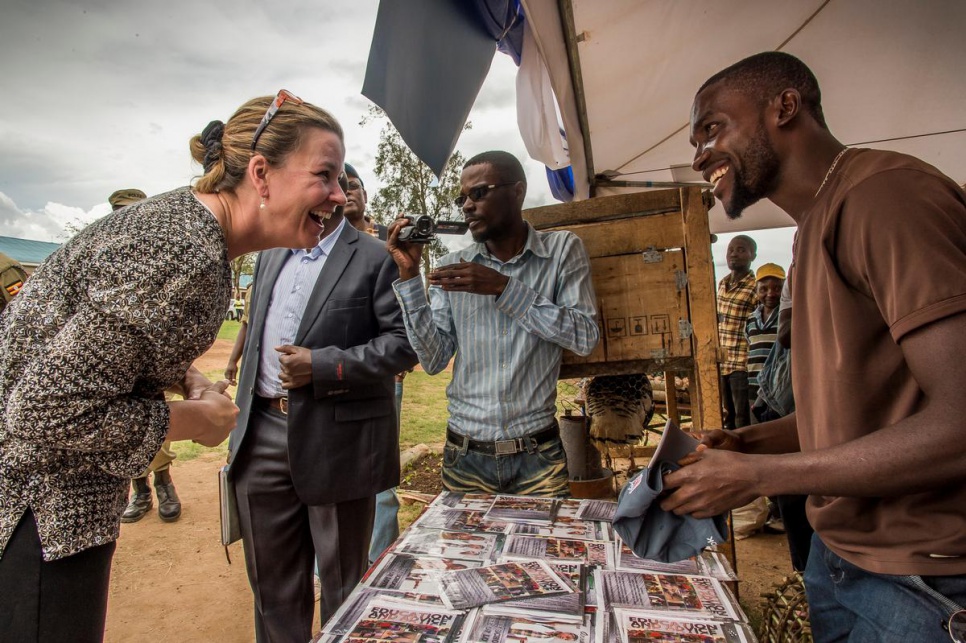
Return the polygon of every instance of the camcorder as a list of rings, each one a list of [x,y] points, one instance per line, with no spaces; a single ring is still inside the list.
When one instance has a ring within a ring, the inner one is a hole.
[[[398,240],[413,243],[428,243],[434,240],[437,234],[444,234],[463,235],[468,229],[468,224],[463,221],[435,221],[428,215],[404,215],[412,224],[404,226],[399,231]]]

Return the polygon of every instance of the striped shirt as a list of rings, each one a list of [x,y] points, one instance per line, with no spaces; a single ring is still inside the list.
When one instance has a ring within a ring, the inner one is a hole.
[[[528,240],[521,253],[504,264],[490,255],[482,242],[443,257],[441,266],[464,261],[478,262],[511,278],[500,297],[458,292],[447,292],[435,286],[429,288],[428,299],[419,277],[393,284],[403,312],[408,336],[424,370],[432,375],[443,370],[454,356],[453,378],[447,390],[451,428],[458,433],[479,440],[490,441],[521,437],[551,426],[556,414],[556,390],[563,348],[585,356],[593,350],[600,337],[588,256],[580,239],[570,232],[538,232],[529,227]]]
[[[745,333],[748,349],[747,367],[748,377],[748,398],[753,404],[757,396],[759,387],[758,376],[777,338],[779,310],[776,306],[766,320],[764,319],[763,306],[758,306],[749,318],[746,324]]]
[[[730,274],[720,281],[717,294],[718,329],[720,346],[725,350],[725,359],[720,366],[721,375],[728,375],[736,371],[745,371],[747,367],[747,343],[745,339],[744,332],[747,321],[757,304],[757,298],[755,294],[755,274],[751,271],[734,283]]]
[[[277,398],[286,396],[287,392],[282,388],[279,376],[281,368],[279,358],[281,354],[274,350],[275,347],[293,343],[308,301],[327,258],[346,224],[344,217],[336,229],[310,250],[293,250],[281,270],[275,282],[264,323],[256,386],[256,393],[261,397]]]

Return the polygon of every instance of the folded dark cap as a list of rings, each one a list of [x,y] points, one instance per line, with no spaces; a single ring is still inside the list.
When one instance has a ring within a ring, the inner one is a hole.
[[[698,441],[684,433],[669,419],[659,445],[648,467],[630,479],[621,490],[613,521],[614,529],[633,552],[641,558],[668,563],[677,562],[698,554],[705,548],[726,542],[728,533],[725,514],[708,519],[699,519],[689,515],[679,515],[662,510],[657,501],[663,490],[663,475],[679,468],[678,461],[695,449]]]

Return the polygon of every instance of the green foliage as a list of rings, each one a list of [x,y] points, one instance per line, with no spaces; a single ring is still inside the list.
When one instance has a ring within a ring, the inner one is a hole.
[[[453,203],[460,190],[460,177],[465,160],[460,152],[454,152],[448,161],[438,182],[429,167],[419,160],[409,148],[383,111],[373,106],[359,124],[365,126],[375,122],[383,122],[376,158],[375,173],[384,186],[370,199],[367,209],[375,221],[387,225],[400,214],[427,214],[436,219],[449,219],[460,218],[461,214]],[[424,257],[430,270],[446,252],[445,247],[435,240],[429,247]],[[468,122],[465,129],[472,127]]]
[[[230,264],[232,272],[232,281],[234,292],[238,292],[240,285],[240,280],[242,275],[252,275],[258,254],[253,252],[242,255],[231,260]]]

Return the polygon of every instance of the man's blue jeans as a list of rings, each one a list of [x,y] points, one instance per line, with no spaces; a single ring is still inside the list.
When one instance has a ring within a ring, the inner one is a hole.
[[[372,536],[368,557],[371,564],[399,537],[398,511],[400,504],[394,487],[393,488],[380,492],[376,497],[376,503]],[[397,427],[401,427],[401,409],[403,394],[403,382],[396,380],[395,385],[395,395],[397,422]]]
[[[377,494],[372,537],[368,556],[371,563],[375,561],[399,536],[398,510],[400,505],[395,488],[391,488]]]
[[[816,533],[813,537],[808,563],[804,577],[814,640],[818,643],[845,641],[853,643],[879,642],[932,643],[951,640],[944,626],[952,613],[966,604],[966,575],[952,576],[897,576],[871,573],[847,562],[827,548]]]
[[[445,445],[442,473],[443,486],[448,490],[458,492],[527,495],[551,497],[563,497],[569,495],[569,480],[565,451],[559,437],[536,446],[532,453],[524,451],[511,455],[489,455],[468,450],[447,440]]]

